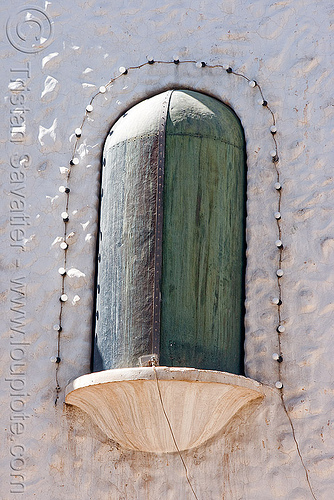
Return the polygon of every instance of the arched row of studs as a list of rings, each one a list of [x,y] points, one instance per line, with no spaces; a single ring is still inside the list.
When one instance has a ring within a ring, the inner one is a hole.
[[[275,117],[273,112],[264,96],[262,89],[257,81],[249,78],[244,74],[234,71],[229,65],[223,64],[218,64],[210,65],[203,61],[186,60],[182,61],[178,56],[174,56],[172,61],[155,60],[150,55],[146,62],[137,66],[123,67],[119,67],[119,75],[111,79],[96,92],[91,98],[87,106],[80,126],[75,129],[75,141],[69,166],[65,171],[66,175],[66,185],[59,186],[59,190],[65,197],[65,210],[61,213],[61,217],[64,223],[64,230],[60,248],[64,251],[63,265],[58,271],[62,278],[61,282],[60,307],[58,321],[52,328],[57,332],[57,343],[56,356],[53,356],[49,359],[56,364],[56,396],[55,405],[57,403],[61,389],[58,378],[59,366],[61,362],[61,353],[60,349],[62,326],[62,320],[64,305],[68,299],[65,289],[66,269],[67,259],[68,243],[67,224],[69,220],[69,211],[70,189],[69,184],[71,172],[71,168],[79,164],[79,159],[76,155],[78,147],[82,134],[83,128],[89,114],[93,112],[93,102],[100,95],[106,93],[107,89],[117,80],[124,77],[132,70],[137,70],[147,65],[159,64],[170,65],[195,64],[197,68],[224,69],[228,74],[245,79],[251,88],[257,89],[261,98],[260,105],[271,113],[272,124],[269,130],[273,141],[273,148],[270,152],[270,157],[275,169],[276,175],[276,182],[274,187],[278,195],[277,210],[273,215],[277,225],[278,237],[275,243],[278,251],[278,263],[276,271],[278,296],[272,299],[272,303],[277,307],[277,322],[278,352],[273,354],[272,357],[278,364],[278,379],[275,385],[277,389],[283,389],[283,384],[281,378],[281,364],[283,360],[281,345],[281,335],[286,331],[282,321],[281,309],[282,303],[282,292],[281,279],[283,275],[282,264],[284,247],[282,240],[281,213],[282,187],[280,180],[280,174],[278,166],[279,160],[278,144],[276,138],[277,127]]]

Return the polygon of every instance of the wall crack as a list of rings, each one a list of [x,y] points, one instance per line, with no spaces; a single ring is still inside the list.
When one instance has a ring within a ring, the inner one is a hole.
[[[302,455],[300,449],[296,436],[294,427],[293,423],[286,406],[283,393],[281,391],[280,395],[284,411],[287,417],[291,427],[293,439],[294,440],[297,452],[298,455],[303,468],[304,468],[306,479],[309,489],[313,499],[317,500],[317,498],[314,493],[311,483],[309,475],[309,473],[306,466]]]

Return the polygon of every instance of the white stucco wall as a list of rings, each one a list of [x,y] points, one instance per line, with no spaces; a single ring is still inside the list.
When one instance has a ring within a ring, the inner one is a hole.
[[[106,439],[83,412],[64,405],[64,389],[69,380],[90,371],[91,331],[100,163],[103,141],[112,123],[132,104],[161,90],[181,86],[208,92],[232,106],[243,124],[247,141],[248,191],[246,302],[246,375],[274,388],[260,407],[243,410],[223,434],[201,448],[183,453],[197,498],[234,500],[305,499],[331,500],[334,485],[333,400],[333,357],[332,326],[334,306],[334,282],[332,270],[334,251],[332,152],[333,131],[331,2],[248,0],[165,2],[158,6],[150,1],[131,2],[79,1],[38,2],[43,30],[49,29],[43,8],[53,23],[52,43],[34,54],[21,51],[31,48],[31,30],[40,30],[17,16],[25,0],[2,6],[1,27],[8,30],[16,49],[5,37],[1,45],[1,86],[3,97],[3,118],[1,122],[2,163],[1,236],[2,289],[1,382],[1,499],[96,499],[139,500],[158,498],[170,500],[193,498],[178,454],[159,455],[125,451]],[[277,227],[273,214],[277,209],[276,175],[269,153],[273,149],[270,113],[259,102],[258,88],[250,88],[246,81],[220,69],[198,68],[194,65],[149,65],[130,71],[94,100],[94,109],[85,123],[77,152],[81,162],[71,169],[68,233],[74,233],[69,240],[66,268],[65,290],[69,298],[63,307],[58,379],[61,391],[55,408],[55,366],[49,359],[57,354],[57,333],[52,329],[60,314],[61,278],[57,269],[64,265],[64,251],[58,248],[65,228],[60,214],[65,210],[65,195],[58,192],[74,148],[74,130],[81,124],[87,104],[100,87],[119,74],[117,68],[140,65],[151,53],[156,60],[171,60],[176,52],[182,60],[202,60],[210,64],[227,64],[259,82],[277,121],[282,189],[282,240],[284,245],[281,313],[286,332],[280,336],[284,360],[281,366],[282,393],[274,387],[280,375],[272,354],[278,350],[277,309],[270,301],[278,292],[276,273],[278,260]],[[26,131],[13,137],[13,115],[21,115]],[[29,218],[13,219],[18,204]],[[18,164],[16,159],[28,154],[31,162]],[[16,481],[24,484],[24,493],[17,493]],[[13,366],[14,360],[22,356],[21,367]],[[15,92],[15,79],[24,90]],[[299,450],[296,446],[288,416],[291,420]],[[283,410],[282,394],[288,414]]]

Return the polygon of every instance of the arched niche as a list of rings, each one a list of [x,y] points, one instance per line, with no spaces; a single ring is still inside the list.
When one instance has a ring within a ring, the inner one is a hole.
[[[94,372],[75,379],[66,387],[66,403],[75,405],[87,412],[104,433],[124,448],[159,453],[190,449],[201,445],[220,433],[240,409],[247,405],[250,413],[262,400],[268,391],[257,382],[239,375],[243,370],[243,348],[245,221],[245,191],[246,175],[244,134],[239,120],[230,108],[216,99],[191,90],[175,90],[162,93],[141,102],[127,111],[112,127],[105,142],[103,156],[96,306],[96,326],[94,334]]]
[[[126,112],[113,126],[105,142],[103,157],[100,228],[93,371],[116,368],[135,367],[145,363],[153,357],[159,365],[189,367],[225,371],[238,374],[243,372],[243,307],[245,208],[245,144],[243,131],[239,120],[231,109],[220,101],[204,94],[188,90],[175,90],[162,93],[141,102]]]

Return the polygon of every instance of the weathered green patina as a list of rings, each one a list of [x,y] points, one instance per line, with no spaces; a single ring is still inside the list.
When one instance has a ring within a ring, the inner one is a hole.
[[[230,108],[215,99],[195,92],[182,91],[172,95],[166,130],[166,149],[164,207],[161,337],[160,364],[186,366],[241,373],[243,361],[243,304],[245,185],[245,163],[244,140],[240,123]]]
[[[193,91],[177,90],[168,95],[164,93],[138,104],[117,121],[106,141],[102,176],[101,231],[98,272],[97,316],[94,352],[94,370],[138,365],[139,357],[155,352],[160,358],[160,364],[213,369],[241,373],[243,362],[243,285],[244,263],[245,175],[245,156],[243,132],[239,121],[231,109],[216,99]],[[163,130],[165,145],[163,199],[158,203],[159,146]],[[157,306],[159,311],[160,348],[154,341],[153,317]],[[162,243],[157,235],[157,210],[163,217]],[[168,103],[167,122],[162,121],[162,104]],[[154,280],[158,276],[159,297],[154,295]]]

